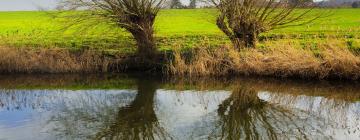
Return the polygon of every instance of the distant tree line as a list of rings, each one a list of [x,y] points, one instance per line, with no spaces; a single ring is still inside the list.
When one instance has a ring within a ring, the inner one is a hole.
[[[307,0],[279,0],[279,2],[282,2],[287,3],[290,5],[294,6],[298,5],[302,3],[307,3],[306,7],[307,6],[313,6],[315,5],[319,7],[323,7],[334,8],[345,7],[360,8],[360,0],[325,0],[321,1]],[[170,9],[185,9],[204,8],[215,8],[214,6],[207,3],[204,3],[200,6],[197,4],[208,0],[188,0],[191,2],[187,5],[182,3],[181,0],[168,0],[168,3],[166,7]]]
[[[352,8],[360,8],[360,1],[357,1],[355,2],[352,3]]]
[[[168,3],[168,8],[173,9],[193,9],[197,7],[197,4],[198,0],[190,0],[190,1],[189,5],[186,5],[180,2],[182,1],[179,0],[170,0]]]
[[[289,4],[293,5],[297,5],[301,3],[313,3],[313,0],[286,0],[284,1],[288,1]]]
[[[319,6],[324,7],[337,8],[346,7],[359,8],[360,6],[360,0],[326,0],[328,1],[323,1],[319,2]]]

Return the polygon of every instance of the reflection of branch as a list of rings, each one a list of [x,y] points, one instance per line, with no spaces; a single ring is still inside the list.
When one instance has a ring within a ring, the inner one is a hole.
[[[314,98],[310,96],[301,96],[285,95],[277,93],[262,93],[267,94],[268,98],[264,99],[273,104],[277,104],[282,106],[286,106],[287,108],[291,108],[294,110],[298,110],[301,112],[311,115],[308,119],[315,118],[320,121],[321,120],[324,122],[331,122],[332,125],[335,125],[340,128],[346,129],[347,123],[355,118],[349,118],[353,109],[354,104],[347,102],[339,100],[330,99],[319,97]],[[299,117],[295,119],[300,119]]]
[[[129,103],[133,98],[135,93],[130,91],[124,92],[117,92],[118,94],[108,94],[103,93],[95,94],[84,94],[80,95],[75,93],[74,96],[70,96],[74,100],[65,100],[65,102],[60,101],[58,105],[55,105],[55,107],[59,106],[58,110],[57,108],[52,108],[54,116],[53,116],[48,120],[48,124],[52,125],[53,124],[56,126],[51,133],[55,133],[61,139],[73,139],[84,138],[91,139],[94,137],[93,134],[107,126],[111,125],[114,120],[113,114],[117,113],[117,107],[114,107],[114,105],[123,106]]]
[[[295,82],[258,79],[253,80],[244,79],[225,82],[213,80],[194,81],[189,83],[184,83],[182,89],[188,88],[210,89],[215,87],[222,90],[233,89],[231,95],[222,96],[221,103],[216,111],[206,115],[201,121],[207,123],[206,130],[199,129],[202,134],[193,131],[193,135],[200,136],[207,136],[210,131],[209,139],[217,138],[230,139],[285,139],[289,138],[310,139],[314,137],[326,139],[331,135],[337,135],[340,129],[356,135],[359,129],[357,120],[359,119],[358,102],[354,104],[342,98],[346,96],[351,99],[359,96],[359,87],[348,88],[344,91],[347,95],[341,95],[337,93],[331,94],[342,89],[327,89],[332,85]],[[21,84],[26,85],[42,86],[48,83],[63,87],[78,87],[83,84],[88,85],[84,87],[111,85],[118,87],[124,83],[128,83],[129,87],[137,87],[138,95],[135,91],[123,90],[120,94],[117,89],[115,94],[105,94],[103,90],[96,90],[96,95],[88,90],[64,92],[68,90],[47,90],[42,92],[29,90],[0,90],[0,97],[3,108],[30,107],[35,110],[44,107],[51,112],[49,121],[50,127],[56,126],[50,134],[58,134],[59,138],[68,139],[84,138],[89,139],[164,139],[171,137],[161,125],[155,113],[155,92],[158,86],[156,81],[146,80],[139,81],[107,78],[102,79],[74,77],[70,76],[58,79],[46,78],[18,78],[12,79],[0,78],[0,83],[10,83],[15,84],[19,81],[27,80],[32,82]],[[213,98],[205,98],[204,94],[197,94],[191,98],[200,98],[198,105],[216,103]],[[178,117],[173,114],[168,117]],[[270,92],[257,92],[259,91],[272,91]],[[211,130],[214,125],[218,127]],[[173,85],[179,85],[177,81]],[[329,97],[318,97],[327,95]],[[197,127],[197,124],[191,126]]]
[[[73,139],[81,137],[89,139],[157,139],[162,139],[169,138],[164,129],[160,127],[158,120],[154,111],[154,99],[156,88],[156,83],[140,81],[138,84],[138,92],[131,102],[124,106],[124,101],[126,94],[119,94],[119,96],[112,96],[109,98],[96,98],[97,96],[92,97],[86,96],[82,96],[78,98],[73,102],[68,102],[64,107],[60,109],[60,113],[56,113],[56,115],[49,120],[49,124],[55,124],[58,128],[54,128],[54,132],[57,132],[59,138]]]
[[[256,129],[256,125],[253,120],[259,118],[260,116],[259,120],[265,121],[267,118],[260,114],[264,113],[261,110],[267,105],[257,97],[257,93],[253,90],[249,89],[245,87],[235,88],[235,89],[229,98],[224,101],[221,105],[219,105],[218,113],[220,117],[221,133],[221,139],[237,139],[241,138],[252,139],[259,139],[260,134]],[[269,130],[271,130],[271,125],[267,125]],[[272,135],[271,131],[269,135],[273,136]],[[264,123],[267,124],[269,123]]]
[[[151,82],[144,80],[138,84],[138,93],[135,99],[129,106],[120,108],[116,117],[115,122],[104,131],[97,133],[96,138],[97,139],[107,138],[114,139],[166,139],[167,135],[164,129],[160,126],[155,113],[154,108],[154,100],[156,89],[156,84],[153,82]]]
[[[323,125],[322,121],[316,118],[312,120],[303,119],[301,117],[310,115],[303,112],[294,110],[287,110],[281,107],[266,102],[258,98],[257,92],[252,89],[243,86],[235,89],[230,97],[223,102],[219,107],[218,112],[220,119],[218,123],[219,131],[213,131],[212,135],[220,139],[278,139],[295,137],[301,139],[309,139],[308,137],[315,132],[320,136],[327,137],[326,135],[319,130]],[[315,116],[309,116],[309,118],[313,118]]]

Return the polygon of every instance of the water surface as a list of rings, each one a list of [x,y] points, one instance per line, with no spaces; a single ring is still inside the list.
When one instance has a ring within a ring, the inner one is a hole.
[[[358,83],[343,82],[309,81],[296,81],[280,79],[240,78],[225,79],[206,78],[188,79],[147,77],[139,75],[12,75],[8,76],[0,76],[0,139],[19,140],[38,139],[42,140],[57,139],[173,139],[177,140],[192,139],[350,139],[360,139],[360,87]]]

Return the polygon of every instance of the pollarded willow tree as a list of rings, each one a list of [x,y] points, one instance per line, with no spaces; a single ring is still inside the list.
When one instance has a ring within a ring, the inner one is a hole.
[[[154,38],[154,30],[153,26],[157,15],[159,11],[162,7],[162,5],[165,0],[62,0],[60,4],[59,8],[63,9],[67,11],[75,11],[70,14],[68,13],[64,15],[71,17],[76,17],[72,19],[77,21],[86,21],[90,19],[95,19],[94,21],[99,22],[97,23],[108,22],[113,23],[117,26],[124,29],[129,32],[130,32],[136,41],[138,47],[137,49],[139,54],[143,56],[149,56],[153,55],[156,51],[156,46]]]
[[[255,47],[259,34],[278,28],[281,28],[291,26],[302,25],[310,22],[320,17],[321,14],[317,12],[316,13],[312,12],[314,8],[314,3],[308,0],[297,0],[295,3],[294,0],[210,0],[211,3],[214,4],[219,11],[219,15],[216,23],[218,27],[223,32],[229,37],[236,49],[247,48]]]

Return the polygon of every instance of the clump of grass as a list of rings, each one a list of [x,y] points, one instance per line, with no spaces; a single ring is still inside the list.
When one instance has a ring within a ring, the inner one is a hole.
[[[324,79],[331,78],[360,79],[360,57],[353,54],[346,46],[346,42],[332,39],[324,43],[318,43],[316,47],[318,52],[314,54],[313,49],[308,47],[296,47],[299,45],[288,42],[264,42],[262,49],[247,49],[240,52],[235,51],[232,47],[226,46],[217,48],[203,47],[197,47],[191,50],[191,53],[183,53],[180,49],[176,49],[173,53],[174,56],[169,63],[165,71],[168,75],[174,75],[201,76],[208,75],[218,76],[227,75],[260,75],[265,76],[288,77],[313,78]]]

